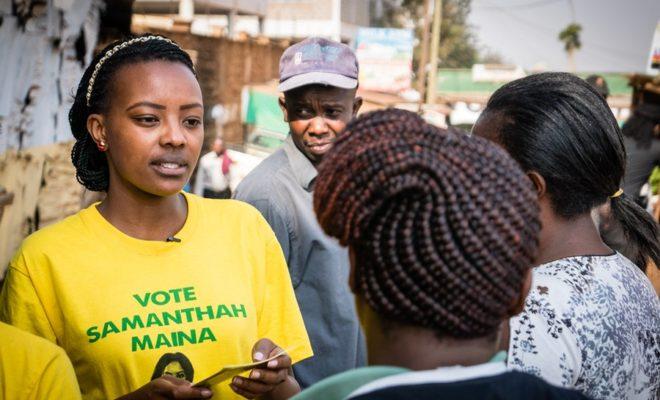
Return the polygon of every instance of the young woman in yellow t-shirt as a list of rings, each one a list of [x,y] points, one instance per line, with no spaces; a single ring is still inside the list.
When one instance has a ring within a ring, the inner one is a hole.
[[[72,155],[78,179],[87,189],[107,192],[105,200],[27,238],[11,262],[0,301],[0,319],[50,340],[64,348],[73,363],[84,399],[119,398],[125,399],[237,397],[286,398],[300,390],[290,370],[292,363],[313,355],[278,242],[262,216],[249,205],[229,200],[206,200],[180,191],[190,177],[200,153],[204,134],[202,95],[190,57],[173,42],[161,36],[145,35],[109,45],[95,58],[81,80],[69,118],[76,141]],[[285,349],[287,353],[241,377],[206,388],[192,386],[227,365],[263,360]]]

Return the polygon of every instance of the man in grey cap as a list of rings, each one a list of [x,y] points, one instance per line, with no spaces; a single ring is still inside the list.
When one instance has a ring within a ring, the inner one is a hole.
[[[309,38],[286,49],[280,60],[280,83],[278,88],[283,94],[280,101],[285,121],[289,123],[290,133],[282,148],[266,159],[246,177],[236,189],[235,198],[252,204],[262,213],[274,231],[283,250],[314,353],[314,357],[294,365],[294,374],[303,389],[328,376],[364,365],[366,361],[365,346],[355,311],[354,301],[348,285],[349,263],[347,251],[323,233],[314,215],[312,202],[314,183],[317,173],[316,167],[350,120],[356,115],[362,101],[356,94],[358,83],[358,64],[354,53],[348,46],[321,38]]]

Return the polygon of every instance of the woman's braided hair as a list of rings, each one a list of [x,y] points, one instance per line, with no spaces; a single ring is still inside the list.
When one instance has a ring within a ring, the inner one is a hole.
[[[158,60],[182,63],[195,73],[192,61],[189,55],[171,40],[158,35],[144,34],[111,43],[99,53],[85,71],[77,89],[73,104],[69,112],[69,121],[72,133],[76,140],[72,152],[72,161],[76,169],[77,180],[88,189],[92,191],[107,191],[109,183],[109,175],[108,164],[105,153],[98,150],[95,143],[87,129],[87,120],[90,114],[107,112],[110,100],[109,96],[114,76],[117,70],[126,65]],[[93,75],[94,79],[88,103],[87,94],[90,87],[89,82]],[[95,75],[94,70],[102,59],[105,59]],[[118,47],[115,52],[106,58],[107,53]],[[120,46],[130,41],[129,45]],[[136,40],[144,37],[144,41]]]
[[[539,211],[532,184],[513,160],[502,150],[484,140],[461,133],[437,128],[426,123],[414,113],[392,109],[366,114],[350,123],[320,166],[314,194],[314,207],[321,225],[326,232],[353,250],[355,289],[377,313],[388,320],[432,329],[440,336],[467,338],[481,337],[495,332],[521,291],[526,271],[531,267],[538,247]]]

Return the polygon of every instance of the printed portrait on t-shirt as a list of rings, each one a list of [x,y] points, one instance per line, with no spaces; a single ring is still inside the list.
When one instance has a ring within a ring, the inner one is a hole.
[[[154,370],[151,380],[167,375],[173,376],[177,378],[186,380],[192,383],[194,375],[194,369],[189,359],[182,353],[178,352],[174,353],[165,353],[158,361]]]

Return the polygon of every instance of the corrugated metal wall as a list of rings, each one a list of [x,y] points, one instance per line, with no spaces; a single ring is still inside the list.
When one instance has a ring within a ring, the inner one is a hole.
[[[11,1],[3,1],[3,19],[0,28],[0,59],[2,63],[2,72],[0,76],[0,154],[11,148],[20,149],[46,145],[71,139],[67,116],[71,103],[71,95],[83,72],[83,67],[89,63],[98,37],[100,11],[104,4],[103,0],[54,0],[39,8],[32,9],[32,14],[11,15]]]
[[[101,11],[105,3],[101,0],[53,0],[46,2],[33,2],[29,0],[1,0],[0,5],[2,20],[0,27],[0,184],[15,195],[13,204],[8,206],[0,223],[0,278],[13,253],[26,235],[35,229],[79,210],[83,189],[75,180],[74,170],[70,161],[71,135],[67,116],[75,90],[85,67],[91,60],[98,36]]]

